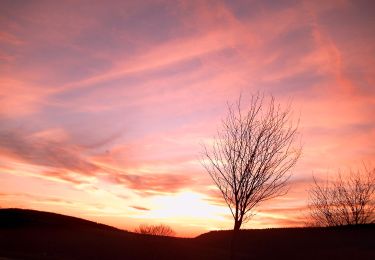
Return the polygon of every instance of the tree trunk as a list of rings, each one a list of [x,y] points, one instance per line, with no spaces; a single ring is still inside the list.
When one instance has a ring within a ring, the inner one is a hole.
[[[230,251],[230,256],[231,260],[235,260],[236,259],[237,245],[237,241],[238,235],[242,222],[239,220],[235,220],[234,228],[233,228],[231,244]]]

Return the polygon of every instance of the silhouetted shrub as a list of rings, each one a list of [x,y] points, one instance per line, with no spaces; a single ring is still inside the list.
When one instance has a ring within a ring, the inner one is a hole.
[[[142,234],[152,235],[163,236],[174,236],[175,234],[175,232],[170,226],[162,224],[157,225],[153,225],[141,224],[139,227],[134,230],[134,232]]]
[[[311,224],[315,226],[330,226],[353,225],[365,224],[370,223],[374,223],[375,219],[375,169],[369,170],[365,167],[363,171],[351,171],[345,178],[339,173],[334,181],[329,182],[328,180],[320,184],[314,177],[314,183],[309,192],[309,205],[312,222]]]

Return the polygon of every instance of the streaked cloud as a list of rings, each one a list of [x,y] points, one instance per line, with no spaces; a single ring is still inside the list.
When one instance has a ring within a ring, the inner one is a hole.
[[[151,210],[149,209],[144,207],[138,206],[131,206],[129,207],[133,208],[137,210],[146,211]]]

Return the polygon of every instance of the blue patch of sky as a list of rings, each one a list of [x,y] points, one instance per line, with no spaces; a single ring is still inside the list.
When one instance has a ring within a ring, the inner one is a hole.
[[[175,64],[170,65],[160,68],[153,70],[143,71],[126,75],[119,78],[107,81],[94,84],[89,87],[81,88],[73,88],[57,94],[51,97],[51,101],[52,100],[59,102],[64,102],[64,100],[78,100],[90,94],[95,91],[103,89],[104,90],[108,88],[131,89],[136,89],[139,85],[144,84],[153,80],[163,78],[167,79],[174,76],[179,74],[188,75],[200,69],[202,65],[199,58],[194,58],[189,60]],[[183,81],[186,86],[199,80],[211,77],[213,75],[208,73],[198,78],[194,78],[186,77]],[[171,87],[170,85],[165,87]]]
[[[107,60],[94,57],[90,55],[86,55],[81,51],[63,46],[57,45],[47,45],[43,46],[39,46],[33,50],[24,55],[21,59],[17,60],[18,67],[26,71],[32,71],[40,68],[43,72],[45,69],[45,74],[40,82],[37,81],[33,83],[50,84],[61,84],[83,79],[100,71],[105,70],[111,67],[112,63]]]
[[[375,6],[375,2],[373,0],[373,9],[370,8],[371,4],[364,6],[357,2],[351,7],[344,8],[332,9],[323,13],[319,17],[319,24],[324,28],[326,33],[327,33],[335,39],[337,43],[341,43],[345,44],[350,36],[350,38],[355,38],[359,40],[368,41],[368,37],[375,37],[375,18],[372,10],[374,10]]]
[[[274,11],[282,11],[282,10],[298,4],[298,1],[294,0],[280,0],[276,1],[270,0],[255,1],[241,0],[236,1],[230,0],[224,0],[225,3],[236,17],[240,20],[246,20],[252,17],[262,16],[265,12]],[[269,18],[272,19],[272,17]]]
[[[297,59],[309,53],[314,47],[314,41],[311,32],[311,28],[305,27],[301,27],[284,33],[280,35],[264,47],[264,51],[272,53],[276,50],[280,55],[277,61],[278,64],[274,64],[279,66],[286,65],[290,60]]]
[[[261,87],[272,89],[272,93],[276,94],[287,95],[296,95],[301,94],[305,95],[307,93],[314,87],[320,83],[326,82],[328,76],[310,72],[312,71],[307,71],[296,74],[283,78],[278,81],[270,82],[260,82]]]
[[[183,27],[178,12],[174,11],[169,5],[155,2],[156,3],[150,3],[139,9],[134,10],[130,12],[114,12],[109,16],[103,17],[101,18],[99,28],[92,28],[93,31],[81,39],[81,42],[86,42],[89,44],[97,37],[99,32],[110,37],[112,46],[110,47],[120,48],[123,41],[117,36],[125,35],[126,38],[133,39],[133,42],[125,44],[133,44],[133,46],[125,46],[126,48],[137,49],[139,43],[151,45],[160,43],[175,37],[176,34],[181,35]],[[106,43],[103,39],[104,44]]]
[[[43,111],[43,117],[48,121],[55,124],[61,124],[66,128],[81,127],[85,125],[96,128],[96,130],[101,129],[106,126],[113,126],[113,128],[126,128],[128,133],[135,137],[155,131],[167,131],[174,127],[178,127],[195,119],[194,114],[194,108],[191,113],[171,118],[167,116],[155,114],[151,111],[145,111],[139,108],[136,101],[134,106],[126,103],[133,104],[135,98],[143,98],[137,91],[137,87],[145,82],[145,78],[152,83],[152,78],[161,78],[180,73],[187,73],[200,67],[200,63],[199,59],[194,59],[181,64],[177,67],[173,66],[143,74],[130,75],[126,77],[103,84],[98,84],[94,85],[89,88],[75,89],[70,90],[51,97],[52,101],[57,101],[57,104],[67,101],[79,105],[81,99],[84,99],[94,91],[99,90],[103,90],[103,96],[96,95],[97,99],[91,101],[95,110],[95,101],[104,104],[123,103],[123,106],[115,106],[115,108],[108,110],[92,112],[80,112],[65,106],[61,107],[52,105],[48,105]],[[164,91],[167,93],[173,89],[187,87],[203,79],[201,77],[185,79],[177,86],[171,86],[166,83],[158,88],[153,89],[146,95],[162,95]],[[134,88],[132,94],[127,95],[126,91],[114,96],[105,94],[106,88],[124,88]],[[159,104],[157,105],[168,106],[173,110],[173,104]],[[203,75],[208,78],[212,75]]]
[[[368,81],[368,77],[363,71],[363,69],[355,65],[347,64],[347,66],[343,69],[343,73],[348,79],[354,83],[353,85],[361,92],[366,95],[367,94],[375,94],[375,92],[374,85],[370,82]]]

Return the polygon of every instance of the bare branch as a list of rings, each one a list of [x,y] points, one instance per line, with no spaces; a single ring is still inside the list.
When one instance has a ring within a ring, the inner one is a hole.
[[[321,226],[331,226],[354,225],[370,223],[374,223],[375,219],[375,169],[369,170],[365,165],[363,171],[352,171],[351,169],[346,179],[339,171],[335,181],[329,183],[327,179],[324,183],[319,183],[314,177],[314,184],[309,191],[309,202],[310,214],[314,225]]]
[[[263,95],[259,94],[252,95],[249,106],[245,112],[242,109],[241,96],[235,104],[228,104],[228,115],[222,122],[222,127],[219,131],[213,145],[209,149],[204,146],[204,160],[203,165],[220,191],[235,221],[235,229],[239,229],[242,223],[246,221],[253,215],[252,210],[261,202],[283,195],[287,192],[287,183],[290,177],[289,171],[296,163],[301,153],[301,145],[296,144],[298,124],[294,124],[291,118],[290,106],[283,110],[280,105],[276,103],[272,95],[267,103]]]

